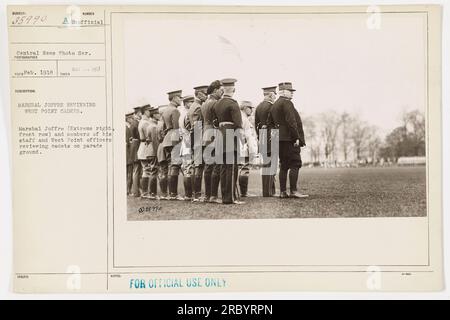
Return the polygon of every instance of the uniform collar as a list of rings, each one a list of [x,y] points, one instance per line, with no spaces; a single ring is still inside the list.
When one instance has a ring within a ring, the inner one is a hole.
[[[212,94],[209,96],[214,98],[213,99],[218,100],[221,98],[214,94]]]
[[[269,103],[272,104],[274,103],[269,99],[267,98],[264,98],[264,101]]]

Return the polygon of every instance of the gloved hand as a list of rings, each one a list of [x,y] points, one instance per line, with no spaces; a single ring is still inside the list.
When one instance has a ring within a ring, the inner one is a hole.
[[[257,166],[261,164],[261,160],[262,158],[260,154],[256,154],[254,155],[250,155],[250,159],[251,165]]]

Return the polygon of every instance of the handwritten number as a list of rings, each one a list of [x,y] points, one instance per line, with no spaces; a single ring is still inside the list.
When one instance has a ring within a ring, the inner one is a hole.
[[[14,18],[11,24],[14,25],[20,25],[24,24],[28,25],[33,24],[33,25],[39,22],[42,23],[46,21],[47,20],[47,16],[34,16],[30,15],[32,16],[19,16]]]

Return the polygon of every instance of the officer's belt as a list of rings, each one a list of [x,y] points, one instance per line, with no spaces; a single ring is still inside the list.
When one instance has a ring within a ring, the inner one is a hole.
[[[235,124],[232,122],[220,122],[219,124],[219,128],[220,127],[226,126],[233,125]]]

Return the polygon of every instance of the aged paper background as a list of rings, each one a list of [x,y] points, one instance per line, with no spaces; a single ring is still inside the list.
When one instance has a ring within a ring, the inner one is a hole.
[[[42,154],[36,158],[19,157],[17,146],[13,146],[13,189],[21,192],[14,192],[15,290],[19,292],[35,292],[74,291],[67,283],[80,271],[81,291],[115,291],[150,292],[158,290],[172,291],[303,290],[368,290],[367,281],[372,274],[368,269],[381,271],[382,290],[438,290],[442,285],[441,232],[440,40],[440,9],[433,6],[405,6],[401,7],[382,7],[382,12],[420,12],[426,14],[428,26],[428,216],[423,218],[253,220],[245,221],[173,221],[138,223],[126,221],[124,158],[122,151],[124,90],[123,71],[122,23],[134,12],[156,12],[193,11],[231,12],[256,12],[279,13],[366,12],[364,7],[302,8],[187,8],[129,7],[123,8],[89,7],[97,19],[104,19],[105,26],[66,30],[62,28],[10,28],[10,42],[41,42],[48,41],[63,42],[69,30],[72,42],[88,42],[99,59],[103,77],[62,79],[56,78],[44,83],[20,78],[11,78],[11,89],[32,87],[44,101],[51,99],[65,101],[96,101],[97,107],[89,110],[89,116],[76,117],[77,126],[114,126],[113,143],[102,149]],[[224,287],[198,288],[176,288],[137,290],[130,288],[130,279],[191,279],[196,277],[216,279]],[[14,128],[20,125],[53,125],[55,119],[37,115],[25,115],[13,108],[12,137],[18,138]],[[48,25],[59,25],[67,7],[27,7],[35,15],[49,15]],[[60,123],[72,124],[74,116],[60,115]],[[11,99],[13,107],[18,101],[13,93]],[[26,9],[10,7],[10,12]],[[11,72],[18,66],[12,60]]]

